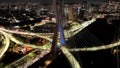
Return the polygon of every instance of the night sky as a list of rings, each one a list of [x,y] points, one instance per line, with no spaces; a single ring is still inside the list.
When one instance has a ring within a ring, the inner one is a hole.
[[[16,2],[22,2],[26,3],[26,2],[39,3],[51,3],[52,0],[0,0],[1,4],[3,2],[8,2],[6,3],[13,2],[11,3]],[[69,3],[78,3],[82,1],[84,1],[86,0],[68,0],[64,0],[64,2]],[[87,0],[85,1],[89,1],[96,2],[108,2],[110,0]],[[58,1],[59,0],[57,0],[57,1]]]

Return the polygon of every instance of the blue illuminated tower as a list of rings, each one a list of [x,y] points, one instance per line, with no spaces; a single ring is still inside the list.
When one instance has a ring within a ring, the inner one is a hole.
[[[60,35],[60,39],[61,45],[65,45],[65,39],[63,29],[63,24],[62,26],[63,20],[63,11],[61,10],[63,10],[62,6],[63,8],[62,3],[63,3],[62,0],[56,0],[58,1],[54,0],[53,0],[54,12],[55,12],[56,20],[56,27],[55,27],[53,39],[52,44],[51,50],[50,53],[52,54],[50,54],[52,58],[54,58],[56,51],[56,47],[58,39],[58,31]]]

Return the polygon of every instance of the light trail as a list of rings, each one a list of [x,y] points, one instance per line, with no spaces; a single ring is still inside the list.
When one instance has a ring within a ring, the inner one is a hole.
[[[0,49],[0,58],[1,60],[3,56],[8,49],[9,47],[10,41],[7,37],[7,36],[3,34],[5,38],[3,41],[3,44],[1,48]]]
[[[23,32],[10,30],[4,28],[0,28],[1,31],[12,33],[17,34],[26,35],[35,36],[46,39],[47,40],[51,42],[52,42],[52,39],[49,38],[45,36],[43,36],[40,34],[28,32]]]
[[[95,51],[108,49],[113,48],[119,46],[120,46],[120,40],[118,41],[117,42],[106,45],[98,46],[94,47],[90,47],[80,48],[72,48],[68,50],[70,51],[78,52],[81,51]]]
[[[35,48],[48,49],[48,51],[51,46],[46,45],[49,44],[51,43],[45,43],[47,44],[43,46],[35,46],[37,45],[23,43],[23,42],[17,39],[13,36],[12,35],[2,31],[0,32],[3,33],[5,36],[6,34],[6,37],[10,39],[12,41],[18,44],[18,45],[25,46],[23,45],[28,46],[34,48]]]
[[[17,60],[17,61],[15,61],[13,63],[11,63],[4,68],[14,68],[15,67],[15,68],[27,68],[32,65],[34,63],[44,57],[45,55],[48,54],[49,52],[48,50],[40,50],[40,49],[37,49],[27,54],[28,54]],[[36,52],[37,52],[37,53]],[[39,53],[38,52],[39,52]],[[38,54],[37,54],[38,53]]]

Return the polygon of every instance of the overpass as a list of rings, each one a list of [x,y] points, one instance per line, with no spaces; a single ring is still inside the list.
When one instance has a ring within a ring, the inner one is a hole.
[[[44,33],[46,34],[42,33],[43,34],[37,33],[38,34],[27,32],[28,33],[22,32],[18,32],[7,30],[3,28],[0,29],[1,30],[0,32],[2,33],[12,41],[13,41],[18,44],[21,45],[25,44],[21,42],[17,42],[20,40],[14,38],[11,34],[7,33],[8,32],[17,34],[17,33],[19,34],[28,35],[28,34],[32,36],[33,35],[35,35],[39,37],[44,38],[49,41],[52,42],[52,45],[48,43],[46,44],[42,47],[38,47],[33,45],[27,44],[25,45],[29,45],[31,47],[35,48],[39,48],[39,50],[36,49],[36,50],[30,53],[16,61],[7,66],[6,67],[6,68],[9,67],[20,67],[22,66],[27,67],[34,63],[36,61],[40,60],[40,58],[41,58],[50,52],[52,52],[52,53],[53,58],[56,50],[55,49],[57,45],[61,50],[65,56],[69,61],[72,67],[73,68],[81,68],[80,64],[78,62],[74,57],[68,50],[65,46],[66,46],[65,41],[69,39],[71,37],[75,35],[79,32],[83,30],[83,29],[96,21],[97,16],[92,19],[88,21],[83,22],[82,24],[74,25],[73,28],[72,28],[68,30],[63,30],[61,24],[62,23],[58,21],[62,20],[60,19],[62,18],[56,16],[56,18],[58,18],[57,23],[58,22],[59,22],[57,25],[59,25],[55,28],[60,29],[55,31],[57,32],[53,33],[48,33],[50,34]],[[86,50],[91,51],[89,50],[94,51],[102,49],[111,48],[111,47],[113,44],[108,47],[109,46],[101,46],[97,48],[99,49],[95,48],[97,47],[85,48],[80,49],[84,51]],[[41,52],[39,56],[34,52],[38,52],[37,51]],[[115,43],[113,47],[118,45],[119,44],[120,44],[120,43],[116,43]],[[76,51],[74,50],[78,51],[78,49],[71,49],[71,51]],[[25,61],[22,63],[20,62]],[[51,37],[52,35],[53,37],[53,38]],[[5,52],[4,50],[3,54]],[[65,39],[64,37],[65,34]],[[8,45],[7,43],[6,45]],[[54,51],[51,51],[52,50]],[[37,59],[34,59],[35,58]],[[29,60],[30,59],[32,60]]]
[[[94,18],[88,21],[86,21],[80,25],[73,25],[75,26],[72,26],[76,28],[71,28],[71,29],[66,31],[65,29],[64,31],[65,35],[65,39],[68,40],[68,39],[76,34],[82,30],[86,27],[93,23],[96,19]],[[16,66],[15,67],[17,66],[15,65],[16,63],[18,67],[19,66],[23,66],[20,62],[24,60],[29,57],[31,53],[18,60],[14,62],[7,66],[8,67]],[[44,53],[44,52],[46,53],[42,55],[46,55],[49,51],[50,53],[50,49],[51,45],[50,43],[46,43],[43,47],[34,47],[36,48],[40,48],[44,50],[48,50],[46,51],[40,51],[40,52]],[[64,46],[61,46],[60,39],[59,37],[61,36],[59,35],[57,44],[58,44],[59,47],[63,47],[61,48],[65,53],[69,53],[68,54],[67,56],[66,54],[67,58],[69,54],[71,56],[73,60],[70,61],[76,61],[74,57],[73,59],[73,56],[68,52]],[[9,30],[4,29],[0,29],[2,31],[13,33],[17,34],[17,33],[25,35],[29,34],[34,35],[36,34],[21,32],[16,32]],[[47,37],[47,39],[46,36],[43,34],[38,34],[39,35],[44,36],[42,38],[46,37],[45,38],[50,41],[52,42],[52,38],[51,37]],[[25,66],[27,66],[31,65],[31,62],[30,60],[25,62],[23,64],[25,63]],[[9,38],[13,41],[18,40],[13,37],[9,35],[5,34],[5,35],[9,36]],[[22,43],[20,43],[16,41],[15,43],[22,45],[24,44]],[[35,56],[32,56],[31,59],[33,59],[32,61],[34,61],[34,59],[32,58],[38,55],[36,53]],[[37,57],[36,61],[40,60],[40,57]],[[47,34],[46,32],[46,35],[48,35],[52,36],[52,32],[51,34]],[[33,54],[37,51],[39,51],[39,50],[35,50],[35,52],[32,52]],[[31,47],[34,45],[30,45]],[[36,62],[32,62],[32,64],[34,63]],[[74,65],[73,63],[72,65]],[[37,33],[36,35],[37,36]]]

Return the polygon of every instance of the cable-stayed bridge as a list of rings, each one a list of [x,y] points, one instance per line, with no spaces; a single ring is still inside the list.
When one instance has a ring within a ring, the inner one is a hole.
[[[49,34],[45,33],[45,35],[43,32],[42,34],[36,33],[37,34],[32,33],[18,32],[13,31],[2,28],[0,29],[3,34],[4,32],[5,37],[9,37],[10,40],[13,41],[18,44],[23,45],[24,45],[24,43],[17,42],[20,40],[14,38],[10,33],[9,35],[9,32],[15,34],[28,35],[26,34],[35,35],[39,37],[44,38],[50,41],[51,42],[52,42],[52,37],[50,37],[54,35],[51,33],[47,33]],[[94,47],[82,48],[68,49],[68,50],[67,52],[65,46],[61,46],[60,39],[60,35],[58,35],[58,42],[57,43],[59,48],[63,50],[64,51],[66,51],[62,53],[68,53],[68,51],[95,51],[99,50],[106,49],[118,46],[120,43],[120,42],[116,42],[112,44],[108,45],[98,46],[100,47]],[[75,35],[81,31],[88,26],[96,21],[96,18],[94,18],[88,21],[86,21],[81,24],[76,25],[72,26],[75,27],[68,30],[64,30],[65,38],[66,41],[70,39],[69,38]],[[9,67],[10,65],[10,67],[15,66],[15,67],[18,66],[22,66],[24,63],[24,66],[28,66],[34,63],[36,61],[33,62],[30,61],[32,60],[26,61],[22,64],[20,62],[24,60],[30,56],[31,59],[34,60],[36,59],[32,59],[32,58],[36,56],[38,54],[34,54],[36,52],[32,52],[34,55],[33,57],[32,55],[31,57],[31,53],[25,56],[17,61],[14,62],[7,66]],[[46,43],[43,47],[36,46],[27,44],[25,44],[31,46],[30,47],[43,49],[44,50],[40,52],[43,52],[41,56],[44,55],[45,55],[50,52],[51,48],[50,50],[51,46],[51,43]],[[37,61],[40,60],[41,57],[38,56],[36,60]],[[6,46],[2,48],[8,48]],[[76,61],[77,62],[75,59],[71,61]],[[38,51],[39,51],[39,49],[35,50]],[[9,45],[7,44],[6,44],[7,46]],[[5,52],[4,50],[3,54]],[[67,54],[66,56],[68,57]],[[59,32],[58,34],[60,34]],[[78,67],[79,68],[79,64]],[[15,65],[16,64],[18,65]]]
[[[65,46],[70,46],[66,44],[66,41],[70,38],[74,36],[81,31],[87,27],[91,24],[95,22],[98,17],[99,19],[99,16],[94,17],[90,20],[89,21],[85,21],[81,24],[77,24],[72,26],[73,27],[68,30],[63,30],[63,26],[61,25],[62,21],[62,14],[63,13],[57,12],[61,10],[59,5],[58,5],[55,11],[56,11],[58,15],[56,15],[57,21],[56,27],[56,31],[53,33],[38,33],[24,32],[9,30],[4,28],[0,28],[1,35],[2,33],[4,38],[5,38],[4,42],[9,42],[7,43],[3,43],[4,45],[0,50],[1,51],[0,56],[1,59],[8,48],[10,43],[10,41],[14,41],[13,42],[23,46],[24,45],[34,48],[36,49],[18,60],[6,66],[6,68],[12,67],[25,68],[26,68],[33,64],[37,61],[44,57],[45,55],[49,54],[49,59],[47,60],[51,61],[55,59],[55,54],[56,56],[57,49],[61,51],[68,60],[69,61],[72,68],[81,68],[81,67],[78,61],[74,57],[71,53],[70,51],[94,51],[106,49],[115,47],[119,45],[120,45],[120,41],[119,40],[116,42],[111,44],[93,47],[79,48],[72,48],[70,49]],[[30,44],[25,43],[21,41],[20,40],[15,38],[11,33],[15,34],[28,35],[32,36],[36,36],[40,38],[43,38],[49,41],[49,42],[42,46],[37,46]]]

